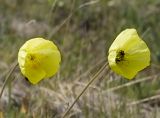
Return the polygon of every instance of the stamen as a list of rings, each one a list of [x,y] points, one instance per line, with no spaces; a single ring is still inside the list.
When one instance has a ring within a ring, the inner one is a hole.
[[[124,60],[124,58],[125,54],[123,50],[119,50],[121,51],[118,51],[115,59],[115,62],[118,63]]]

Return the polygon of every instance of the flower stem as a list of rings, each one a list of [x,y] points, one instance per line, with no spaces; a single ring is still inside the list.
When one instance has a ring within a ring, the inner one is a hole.
[[[0,98],[1,98],[6,85],[7,85],[8,81],[9,83],[10,77],[11,75],[17,66],[18,64],[18,62],[16,62],[13,66],[8,73],[5,78],[5,81],[2,87],[0,94]]]
[[[68,109],[64,114],[62,118],[65,118],[70,111],[72,109],[75,104],[83,94],[92,83],[99,75],[100,74],[101,74],[108,64],[109,63],[105,63],[100,69],[93,77],[84,88],[81,92],[76,98],[69,108]]]

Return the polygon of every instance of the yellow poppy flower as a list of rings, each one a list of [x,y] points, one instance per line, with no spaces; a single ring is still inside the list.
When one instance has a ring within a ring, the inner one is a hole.
[[[52,42],[48,40],[46,40],[42,38],[35,38],[28,40],[20,49],[18,55],[18,61],[22,74],[27,77],[29,81],[33,84],[35,84],[39,82],[41,80],[45,78],[51,77],[52,76],[58,71],[60,64],[61,60],[61,56],[59,51],[55,44]]]
[[[112,70],[128,79],[132,79],[138,72],[139,71],[150,65],[150,51],[146,44],[138,35],[136,30],[134,29],[125,29],[127,30],[122,31],[117,37],[109,49],[109,54],[108,58],[109,66],[110,66]]]

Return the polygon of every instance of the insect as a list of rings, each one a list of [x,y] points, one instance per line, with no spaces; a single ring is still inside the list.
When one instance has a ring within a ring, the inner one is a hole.
[[[28,83],[29,81],[27,77],[26,76],[25,79]]]
[[[123,50],[119,50],[121,51],[118,51],[115,59],[115,62],[118,63],[124,60],[125,52]]]

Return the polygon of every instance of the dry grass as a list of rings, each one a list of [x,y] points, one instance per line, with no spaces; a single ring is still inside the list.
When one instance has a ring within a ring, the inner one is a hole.
[[[111,71],[102,73],[100,77],[94,82],[76,104],[70,112],[68,117],[75,118],[133,118],[152,118],[160,116],[159,100],[159,74],[160,50],[159,46],[160,42],[159,26],[160,26],[159,6],[160,2],[157,0],[144,0],[138,1],[134,0],[130,1],[124,0],[108,0],[110,1],[100,0],[89,1],[87,0],[51,0],[45,1],[39,0],[35,1],[29,0],[7,0],[1,1],[0,8],[0,49],[0,85],[2,86],[6,75],[12,64],[17,58],[17,53],[20,46],[28,39],[34,37],[48,37],[56,43],[61,51],[62,55],[62,62],[60,71],[55,77],[41,81],[37,86],[30,85],[21,74],[18,67],[14,72],[10,78],[15,80],[8,84],[0,101],[0,117],[11,118],[60,118],[84,87],[90,79],[99,69],[103,65],[107,59],[107,51],[110,45],[118,33],[125,28],[132,27],[136,28],[151,49],[152,55],[152,65],[137,75],[135,79],[131,81],[125,80]]]

